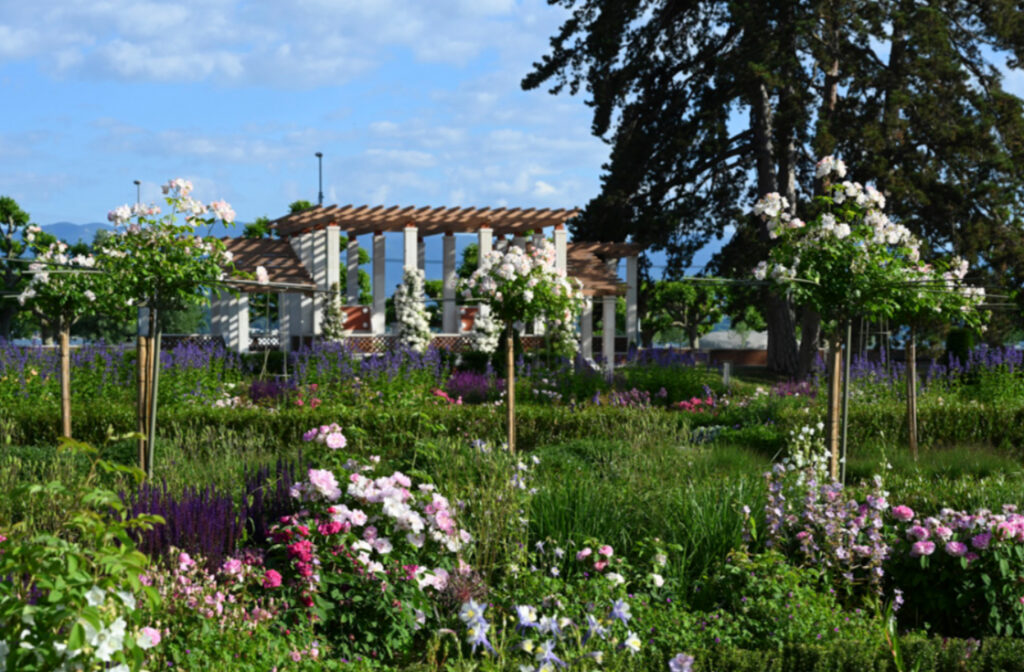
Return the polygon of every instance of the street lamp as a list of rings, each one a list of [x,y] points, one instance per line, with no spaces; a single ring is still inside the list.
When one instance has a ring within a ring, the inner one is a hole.
[[[322,180],[322,161],[323,153],[318,151],[314,154],[318,159],[319,179],[318,205],[322,207],[323,203]]]
[[[141,181],[137,179],[133,181],[136,187],[137,193],[136,204],[141,203],[141,196],[140,198],[141,190]]]

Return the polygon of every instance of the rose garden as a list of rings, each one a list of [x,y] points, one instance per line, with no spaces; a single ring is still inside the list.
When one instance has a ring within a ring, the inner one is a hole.
[[[319,670],[323,669],[486,670],[1024,670],[1024,472],[1024,356],[1020,350],[982,346],[916,365],[915,357],[856,356],[844,367],[851,319],[886,320],[905,328],[906,352],[914,353],[914,338],[937,323],[979,333],[987,321],[985,290],[970,283],[966,262],[927,247],[885,214],[885,198],[871,187],[845,180],[844,163],[827,156],[816,167],[823,186],[804,222],[777,193],[750,206],[772,234],[771,254],[736,285],[777,293],[821,315],[823,343],[814,375],[798,384],[755,369],[723,370],[691,350],[633,349],[610,369],[579,355],[577,325],[584,301],[579,284],[556,266],[554,246],[541,236],[522,246],[500,242],[459,285],[460,296],[479,305],[473,354],[433,347],[421,272],[407,271],[394,299],[398,346],[367,355],[346,339],[317,339],[279,358],[230,352],[220,344],[161,346],[160,315],[205,300],[209,290],[267,284],[267,269],[239,270],[221,240],[201,236],[206,224],[235,217],[227,203],[200,204],[182,179],[167,183],[167,206],[122,207],[110,214],[117,231],[87,255],[72,255],[61,242],[38,243],[29,281],[18,298],[57,333],[58,348],[0,346],[0,670]],[[138,344],[69,346],[70,325],[89,314],[139,314],[146,315]],[[544,348],[521,351],[517,332],[543,320]]]

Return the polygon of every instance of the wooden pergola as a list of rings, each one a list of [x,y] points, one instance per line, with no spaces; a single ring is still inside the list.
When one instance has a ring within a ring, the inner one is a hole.
[[[379,335],[385,333],[385,232],[402,232],[404,268],[424,268],[424,237],[443,235],[442,314],[442,333],[456,334],[463,330],[456,298],[456,254],[454,234],[476,234],[481,257],[493,249],[496,237],[511,236],[511,243],[525,247],[528,235],[539,241],[545,237],[544,229],[552,228],[557,268],[582,281],[587,302],[584,308],[583,334],[592,333],[592,303],[599,298],[603,304],[607,324],[614,324],[615,297],[625,292],[627,299],[627,338],[636,341],[636,257],[639,247],[626,243],[568,243],[565,223],[579,214],[577,209],[345,206],[319,206],[272,220],[270,227],[281,238],[256,244],[237,242],[229,246],[246,268],[257,266],[256,259],[279,264],[279,281],[301,283],[300,293],[312,282],[317,293],[311,296],[288,291],[282,295],[281,328],[285,343],[320,333],[327,293],[341,279],[340,237],[344,231],[349,241],[346,249],[347,309],[368,315],[369,333]],[[371,306],[358,306],[359,245],[356,236],[372,234],[372,276],[373,298]],[[626,284],[617,278],[618,259],[627,258]],[[614,334],[609,332],[605,351],[606,359],[611,360]],[[590,337],[584,338],[584,356],[591,356]],[[291,257],[280,245],[287,245],[292,251]],[[305,276],[296,275],[299,266],[306,272]]]

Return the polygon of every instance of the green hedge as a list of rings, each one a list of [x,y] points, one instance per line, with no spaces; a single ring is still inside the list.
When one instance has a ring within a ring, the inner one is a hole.
[[[158,436],[185,445],[217,440],[239,446],[275,447],[302,444],[301,434],[315,426],[335,422],[342,426],[354,449],[398,457],[414,449],[418,441],[461,436],[468,440],[504,441],[506,428],[503,406],[427,406],[408,408],[370,407],[321,407],[317,409],[289,409],[273,412],[257,409],[235,409],[204,407],[173,407],[158,412]],[[517,409],[517,446],[524,451],[548,443],[583,438],[633,439],[644,432],[682,442],[688,435],[689,421],[685,414],[664,412],[656,409],[639,410],[591,406],[577,411],[562,407],[530,405]],[[59,415],[55,409],[29,405],[0,410],[0,441],[22,445],[50,445],[58,441]],[[98,444],[106,439],[108,426],[121,434],[135,429],[135,409],[126,405],[100,403],[73,409],[73,435],[78,439]]]
[[[689,652],[697,657],[694,672],[829,672],[895,672],[899,670],[888,647],[881,642],[837,641],[826,645],[794,644],[777,651],[755,651],[727,648],[704,652]],[[900,639],[903,669],[921,672],[1024,672],[1024,640],[1004,638],[985,639],[980,645],[972,640],[926,638],[917,636],[909,636]]]

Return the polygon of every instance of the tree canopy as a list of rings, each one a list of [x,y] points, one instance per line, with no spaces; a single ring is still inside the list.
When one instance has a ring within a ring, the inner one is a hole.
[[[753,232],[743,238],[761,248],[753,256],[762,258],[771,244],[763,221],[750,215],[756,198],[777,191],[791,204],[792,214],[804,216],[820,186],[813,173],[816,158],[836,152],[858,169],[850,179],[875,182],[888,200],[893,217],[937,248],[950,248],[982,266],[999,264],[1020,281],[1020,202],[1024,132],[1021,100],[1004,91],[998,64],[1016,67],[1024,48],[1024,20],[1010,0],[918,2],[914,0],[772,0],[756,4],[714,0],[548,0],[569,9],[571,14],[551,41],[551,49],[522,81],[526,90],[548,84],[552,93],[583,91],[593,111],[592,131],[612,145],[600,192],[572,226],[576,239],[631,240],[669,251],[669,275],[680,276],[697,249],[732,230]],[[769,358],[775,369],[792,371],[796,361],[790,305],[768,296]]]

